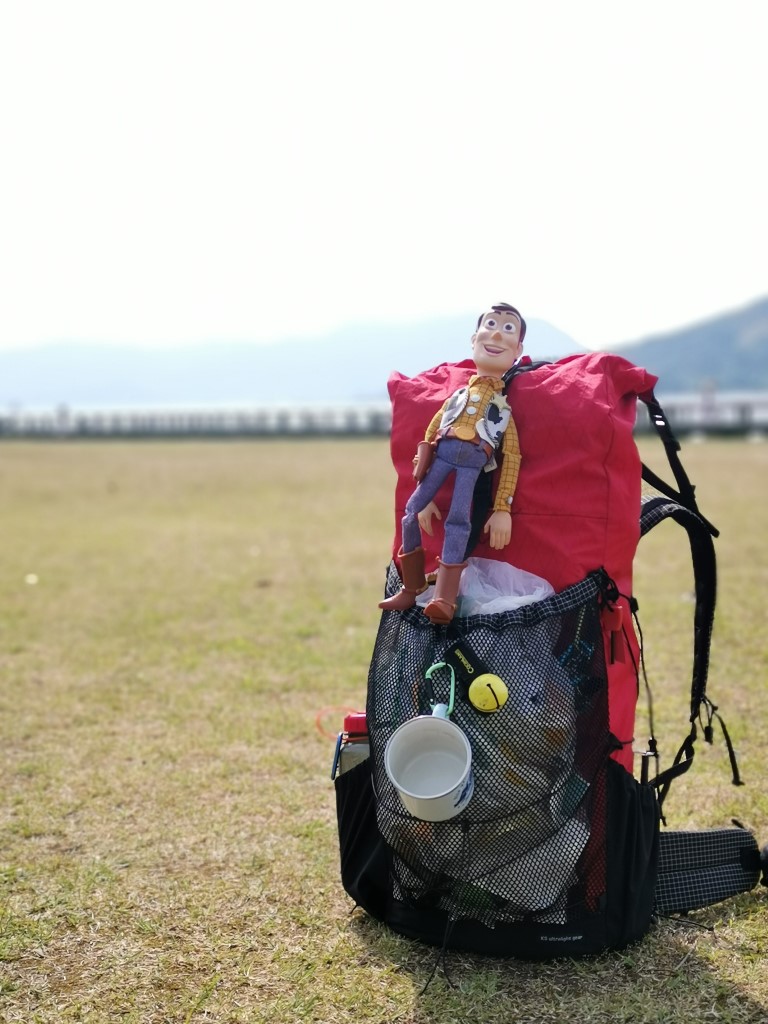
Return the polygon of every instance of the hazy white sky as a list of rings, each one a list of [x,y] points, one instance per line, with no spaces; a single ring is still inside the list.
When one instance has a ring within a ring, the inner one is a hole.
[[[585,345],[609,344],[685,324],[768,294],[768,149],[766,143],[768,4],[763,0],[648,0],[640,5],[613,0],[267,0],[55,0],[2,0],[0,13],[0,345],[10,348],[70,339],[165,344],[214,339],[264,339],[325,331],[348,322],[421,320],[437,313],[474,312],[499,299],[516,303],[527,316],[545,318]]]

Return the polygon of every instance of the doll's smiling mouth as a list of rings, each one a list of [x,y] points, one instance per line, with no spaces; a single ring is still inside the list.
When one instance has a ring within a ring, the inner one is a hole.
[[[505,352],[503,348],[484,345],[485,351],[490,355],[499,355]]]

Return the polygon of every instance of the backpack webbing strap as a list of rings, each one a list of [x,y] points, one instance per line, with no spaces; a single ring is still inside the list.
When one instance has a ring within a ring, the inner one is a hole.
[[[694,745],[697,733],[695,724],[693,724],[690,732],[685,738],[670,767],[659,773],[650,781],[650,785],[657,789],[657,800],[662,821],[667,824],[662,812],[663,805],[672,782],[676,778],[688,771],[693,762],[695,750]]]
[[[680,445],[672,430],[665,414],[653,391],[651,390],[637,396],[646,405],[650,421],[664,446],[668,461],[677,485],[677,491],[673,488],[646,465],[642,464],[642,479],[657,490],[697,515],[715,538],[719,535],[717,529],[702,516],[698,508],[695,496],[695,487],[691,483],[679,458]]]

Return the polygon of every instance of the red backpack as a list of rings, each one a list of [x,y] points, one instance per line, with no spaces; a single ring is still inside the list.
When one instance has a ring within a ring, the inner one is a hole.
[[[335,778],[343,885],[358,904],[399,932],[447,948],[547,958],[623,946],[644,934],[655,912],[698,907],[757,884],[761,861],[754,836],[743,830],[704,834],[659,832],[661,808],[671,781],[691,766],[698,723],[709,741],[717,711],[705,694],[715,599],[714,529],[700,514],[675,441],[652,390],[657,378],[617,356],[593,353],[550,364],[521,365],[506,390],[520,440],[522,463],[513,505],[512,541],[502,552],[491,549],[481,536],[491,499],[489,473],[474,498],[473,557],[500,560],[550,582],[555,593],[522,607],[493,614],[457,614],[449,625],[433,625],[418,607],[382,613],[369,671],[366,709],[371,756]],[[650,774],[657,757],[652,731],[637,780],[633,773],[633,744],[642,655],[633,626],[632,563],[640,536],[668,517],[685,527],[690,539],[696,588],[690,728],[671,767]],[[443,702],[449,671],[452,680],[450,714],[471,747],[472,771],[458,797],[456,816],[441,821],[410,814],[394,781],[388,756],[394,732]],[[400,519],[413,488],[412,457],[436,409],[474,372],[472,362],[441,365],[411,379],[395,373],[388,383],[393,406],[391,449],[397,476],[393,556],[386,582],[386,597],[399,591]],[[644,401],[669,458],[676,488],[642,467],[633,435],[638,397]],[[471,683],[483,672],[502,679],[509,694],[504,706],[480,708],[470,698]],[[443,534],[437,522],[434,537],[423,536],[427,570],[436,567]],[[442,491],[435,500],[445,517],[450,497]],[[642,480],[654,487],[654,495],[642,496]]]

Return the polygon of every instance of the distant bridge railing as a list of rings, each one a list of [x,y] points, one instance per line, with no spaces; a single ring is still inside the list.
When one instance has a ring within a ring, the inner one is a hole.
[[[62,407],[57,410],[40,412],[18,411],[0,416],[0,438],[78,439],[103,438],[177,438],[190,437],[233,438],[242,437],[387,435],[391,427],[391,409],[389,403],[342,406],[269,407],[235,410],[159,410],[77,411]]]
[[[391,408],[389,403],[360,403],[351,405],[253,407],[249,409],[204,409],[176,410],[148,409],[97,411],[73,410],[66,407],[46,411],[14,410],[0,414],[0,439],[205,438],[387,436],[391,428]],[[768,392],[723,392],[717,393],[661,395],[660,401],[674,431],[681,436],[692,433],[732,435],[768,434]],[[645,407],[638,402],[637,433],[645,433],[651,430]]]
[[[658,398],[674,432],[682,436],[691,433],[730,435],[765,434],[768,430],[768,391],[739,391],[727,392],[706,391],[698,393],[659,394]],[[642,432],[652,431],[652,427],[644,405],[638,402],[637,431]]]

